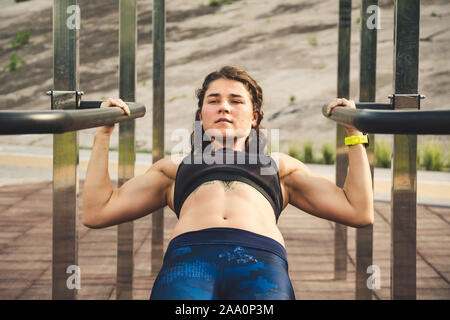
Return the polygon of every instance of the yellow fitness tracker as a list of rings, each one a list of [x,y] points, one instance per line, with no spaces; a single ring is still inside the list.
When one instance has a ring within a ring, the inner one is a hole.
[[[369,139],[367,133],[366,135],[358,136],[354,136],[346,137],[345,140],[345,145],[350,146],[358,144],[364,144],[364,145],[366,148],[369,144]]]

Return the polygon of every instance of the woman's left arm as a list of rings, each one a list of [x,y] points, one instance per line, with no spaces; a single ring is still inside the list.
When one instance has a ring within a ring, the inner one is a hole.
[[[287,190],[288,201],[295,206],[309,213],[322,218],[334,221],[354,227],[362,227],[373,224],[374,219],[373,208],[373,194],[370,168],[365,148],[360,144],[349,147],[349,167],[346,179],[343,188],[337,187],[334,183],[323,177],[312,173],[303,163],[289,156],[283,156],[280,160],[282,173],[281,177],[283,184]],[[355,108],[354,101],[343,99],[337,99],[329,105],[330,112],[337,106]],[[355,135],[362,135],[361,132],[355,129],[344,127],[348,136]]]
[[[372,179],[369,162],[367,156],[366,149],[363,144],[355,144],[357,145],[348,146],[349,150],[348,155],[349,162],[347,176],[344,184],[343,189],[350,203],[356,208],[360,208],[361,212],[366,212],[369,216],[369,221],[373,224],[374,217]],[[344,107],[356,109],[355,101],[342,98],[341,99],[337,99],[329,105],[329,116],[335,107]],[[352,136],[362,136],[363,133],[357,129],[344,126],[347,137]]]

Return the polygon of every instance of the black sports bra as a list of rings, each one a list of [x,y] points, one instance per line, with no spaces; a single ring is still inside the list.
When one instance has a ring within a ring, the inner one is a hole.
[[[191,154],[185,157],[178,167],[175,181],[174,198],[174,206],[175,212],[178,218],[183,204],[188,197],[197,187],[205,182],[213,180],[235,181],[240,181],[249,184],[259,191],[269,202],[273,207],[275,216],[277,222],[280,215],[283,204],[283,200],[278,171],[278,167],[272,158],[263,154],[249,153],[241,151],[236,151],[227,148],[223,148],[209,154]]]

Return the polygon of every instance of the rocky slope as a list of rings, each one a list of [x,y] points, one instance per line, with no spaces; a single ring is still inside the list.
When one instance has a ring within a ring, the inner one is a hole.
[[[320,107],[336,96],[337,66],[337,42],[338,0],[233,0],[231,4],[212,8],[207,0],[166,0],[167,20],[166,43],[166,148],[169,152],[177,142],[170,138],[177,127],[191,131],[196,106],[195,89],[200,86],[207,73],[229,63],[245,68],[263,87],[265,115],[263,123],[267,129],[279,129],[282,150],[286,151],[289,143],[295,139],[301,142],[313,138],[317,140],[317,145],[329,141],[334,143],[335,124],[321,116]],[[13,109],[50,109],[49,98],[43,93],[53,88],[52,71],[52,0],[34,0],[17,4],[12,0],[0,0],[0,106],[0,110]],[[118,0],[79,0],[82,25],[80,32],[80,89],[85,92],[84,100],[96,100],[118,96]],[[450,109],[449,95],[450,87],[450,2],[443,0],[423,0],[421,11],[419,92],[427,97],[423,102],[422,109]],[[139,148],[151,148],[152,86],[152,0],[138,0],[137,100],[147,106],[147,116],[136,121],[137,144]],[[393,65],[393,0],[380,1],[381,28],[378,33],[377,82],[377,102],[387,102],[387,95],[392,93]],[[351,98],[358,101],[359,69],[359,31],[360,1],[353,1],[351,52]],[[32,28],[29,43],[18,49],[17,53],[26,62],[18,71],[9,72],[2,69],[8,64],[12,51],[10,42],[18,32]],[[52,135],[28,135],[24,136],[1,136],[0,144],[52,146]],[[79,131],[81,146],[91,146],[94,129]],[[450,137],[436,137],[448,146]],[[116,129],[112,141],[114,147],[118,142]],[[380,140],[391,138],[380,135]]]

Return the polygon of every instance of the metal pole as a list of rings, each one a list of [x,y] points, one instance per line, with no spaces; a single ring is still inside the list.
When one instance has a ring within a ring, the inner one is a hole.
[[[77,249],[77,213],[76,190],[78,154],[78,142],[77,131],[53,135],[53,247],[52,278],[52,298],[59,300],[77,299],[77,280],[79,276]],[[71,91],[78,90],[78,64],[79,59],[78,48],[79,8],[76,0],[54,0],[53,9],[53,23],[54,55],[53,65],[54,69],[54,90]],[[75,94],[72,99],[65,103],[64,109],[76,109],[76,103]],[[61,105],[54,105],[53,109],[62,109]]]
[[[392,168],[391,211],[392,244],[391,261],[391,299],[416,299],[416,222],[417,188],[417,135],[394,135]],[[396,94],[417,94],[418,84],[419,31],[420,9],[420,0],[395,0],[394,62],[394,90]],[[401,107],[402,103],[395,103],[395,109]],[[419,108],[418,104],[413,110]]]
[[[119,95],[122,100],[127,101],[135,101],[136,91],[136,70],[135,66],[137,29],[137,19],[136,0],[120,0],[119,7],[119,55],[120,59],[119,76]],[[117,257],[117,284],[116,299],[133,299],[133,273],[134,265],[133,238],[134,240],[133,220],[119,225],[117,231],[118,246]],[[125,182],[134,177],[135,161],[135,120],[130,120],[119,123],[119,156],[118,179],[118,187],[122,186]]]
[[[337,96],[340,97],[349,98],[350,41],[351,35],[351,0],[339,0],[339,29],[338,52],[338,67]],[[335,279],[346,279],[347,275],[347,227],[339,223],[335,223],[335,259],[334,263],[335,271]],[[345,139],[345,131],[341,125],[337,124],[336,129],[336,185],[342,188],[344,184],[346,177],[348,165],[348,150],[344,143]]]
[[[153,0],[153,30],[152,34],[153,48],[153,123],[152,158],[153,164],[164,157],[164,110],[165,88],[165,23],[166,17],[164,0]],[[152,274],[157,273],[162,265],[163,252],[164,228],[163,209],[159,209],[152,214]]]
[[[376,26],[372,25],[369,20],[373,14],[366,10],[371,6],[378,6],[378,0],[362,0],[361,13],[360,64],[360,102],[374,102],[376,99],[376,66],[377,30]],[[356,229],[356,270],[355,293],[355,298],[359,300],[372,300],[372,290],[368,287],[367,282],[368,275],[367,272],[368,267],[372,265],[373,255],[373,225],[368,227]],[[369,160],[372,177],[372,189],[374,178],[374,156],[375,134],[369,134],[370,144],[366,151]]]

